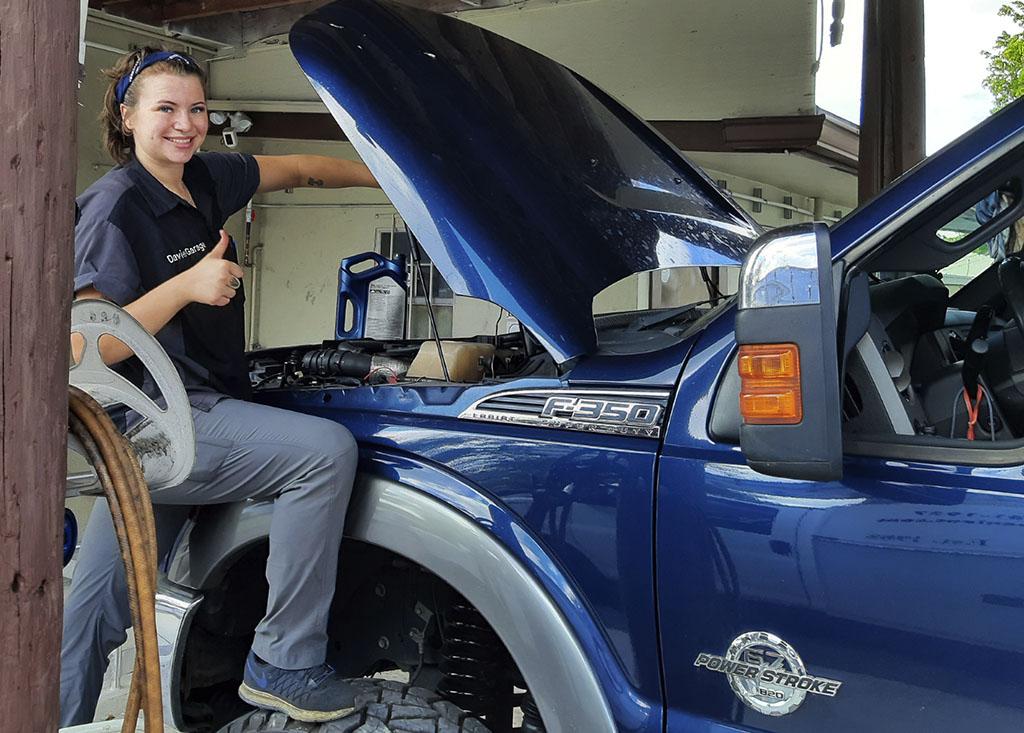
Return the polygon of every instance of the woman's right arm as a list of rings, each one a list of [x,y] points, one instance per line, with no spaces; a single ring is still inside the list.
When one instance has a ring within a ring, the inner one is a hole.
[[[216,306],[227,305],[238,291],[230,286],[231,278],[242,279],[243,271],[239,265],[223,258],[229,242],[226,232],[221,229],[221,238],[213,249],[192,267],[159,285],[124,307],[150,334],[156,334],[184,307],[194,301]],[[112,338],[100,338],[100,356],[106,364],[113,365],[131,356],[133,352],[124,344]],[[80,359],[85,341],[79,332],[71,335],[71,347],[76,363]],[[85,287],[76,292],[76,299],[89,298],[110,299],[94,287]]]

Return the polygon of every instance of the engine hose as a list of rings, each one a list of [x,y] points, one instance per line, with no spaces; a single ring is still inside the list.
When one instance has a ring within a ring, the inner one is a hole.
[[[126,581],[136,646],[136,660],[121,733],[136,731],[139,713],[144,713],[145,733],[163,733],[163,720],[160,675],[155,616],[155,600],[157,557],[154,520],[149,493],[137,456],[103,409],[91,396],[72,385],[69,389],[69,429],[81,443],[98,477],[108,502],[126,571]]]

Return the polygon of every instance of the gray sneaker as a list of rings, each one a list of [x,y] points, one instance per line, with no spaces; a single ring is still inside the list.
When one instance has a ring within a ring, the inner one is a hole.
[[[343,679],[333,668],[326,664],[306,669],[294,670],[281,669],[263,661],[251,651],[246,660],[243,681],[239,688],[239,697],[247,703],[260,708],[279,711],[298,721],[315,723],[333,720],[343,717],[354,710],[355,688]]]

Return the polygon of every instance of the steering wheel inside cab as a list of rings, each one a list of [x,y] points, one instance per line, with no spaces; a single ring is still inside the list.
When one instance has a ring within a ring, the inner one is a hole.
[[[984,381],[1000,411],[1006,419],[1014,436],[1024,435],[1024,258],[1019,254],[1010,254],[996,266],[1000,293],[1006,304],[1006,313],[1014,320],[1014,327],[991,331],[995,311],[991,304],[979,308],[966,339],[963,362],[963,384],[969,393],[974,394],[980,376],[984,376]]]
[[[1014,320],[1019,333],[1024,337],[1024,258],[1019,253],[1006,256],[998,266],[997,273],[1001,292],[1007,304],[1008,309]]]

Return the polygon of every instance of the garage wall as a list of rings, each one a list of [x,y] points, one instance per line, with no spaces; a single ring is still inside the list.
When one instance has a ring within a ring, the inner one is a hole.
[[[743,209],[747,211],[755,221],[767,229],[817,220],[840,218],[833,215],[838,211],[842,217],[852,209],[849,205],[804,195],[781,187],[713,168],[705,168],[706,173],[729,193]],[[757,212],[751,199],[756,188],[761,190],[761,196],[765,201]],[[777,204],[788,205],[801,210],[788,212]],[[856,184],[855,178],[850,176],[854,188]],[[792,200],[787,204],[787,197]]]
[[[255,215],[251,235],[257,272],[247,271],[248,312],[255,306],[255,334],[250,321],[250,336],[254,335],[262,346],[272,346],[314,342],[334,336],[337,272],[341,258],[374,249],[377,231],[391,228],[395,210],[380,190],[363,188],[328,190],[302,188],[289,192],[277,192],[254,197]],[[255,154],[309,153],[358,160],[350,143],[243,139],[239,149]],[[229,221],[228,226],[239,247],[243,247],[244,216],[241,212]]]

